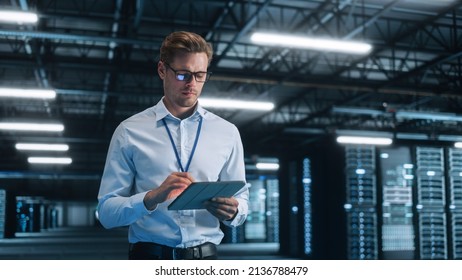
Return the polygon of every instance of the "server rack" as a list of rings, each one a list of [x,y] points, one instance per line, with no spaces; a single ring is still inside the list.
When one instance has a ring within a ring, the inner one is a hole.
[[[245,241],[245,231],[243,226],[235,227],[229,227],[222,225],[221,224],[221,228],[224,234],[224,239],[223,237],[222,243],[244,243]]]
[[[2,189],[0,189],[0,238],[4,238],[5,237],[6,225],[6,191]]]
[[[452,259],[462,259],[462,149],[449,148],[448,151],[448,174],[449,206],[449,215],[451,222],[450,230],[451,232],[450,246],[452,253]]]
[[[445,188],[444,149],[431,147],[416,147],[417,181],[417,201],[418,231],[420,259],[448,259],[448,254],[447,233]]]
[[[267,236],[266,227],[266,191],[264,181],[259,178],[257,179],[247,181],[252,185],[249,189],[249,212],[245,225],[244,223],[245,231],[245,239],[250,241],[257,242],[262,242],[266,241]]]
[[[382,259],[415,259],[415,236],[413,218],[413,197],[412,193],[414,181],[414,166],[412,163],[410,148],[406,147],[401,147],[397,148],[386,148],[380,149],[380,174],[382,190],[382,197],[381,246]]]
[[[304,255],[312,255],[312,217],[311,186],[312,182],[311,169],[311,163],[309,158],[304,158],[302,165],[302,176],[303,198],[304,215],[303,213],[304,227]]]
[[[280,238],[279,233],[280,222],[279,219],[279,183],[278,179],[268,179],[266,182],[266,200],[267,210],[266,214],[267,218],[267,242],[274,242],[279,243]]]
[[[415,147],[385,148],[378,149],[352,145],[345,147],[346,163],[346,182],[347,201],[345,208],[347,214],[348,250],[348,259],[413,259],[462,259],[462,149],[419,146]],[[393,151],[401,157],[393,166],[385,164],[386,160],[382,158],[382,153]],[[375,166],[375,153],[380,154],[379,165]],[[375,180],[380,180],[380,189],[376,184]],[[409,159],[407,155],[408,151],[412,151]],[[379,166],[381,173],[377,172]]]
[[[347,254],[349,259],[378,259],[378,224],[376,206],[377,206],[376,157],[375,146],[351,145],[345,146],[346,174],[347,183],[346,190],[346,201],[345,208],[347,216],[347,227],[348,237]]]
[[[40,232],[42,229],[44,217],[43,205],[44,197],[20,196],[16,196],[16,232]]]

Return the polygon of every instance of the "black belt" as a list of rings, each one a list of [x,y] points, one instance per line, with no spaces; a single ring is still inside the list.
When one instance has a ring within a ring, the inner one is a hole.
[[[180,260],[207,259],[217,259],[217,248],[215,244],[208,242],[197,246],[185,248],[175,248],[167,246],[154,243],[146,242],[139,242],[135,243],[131,243],[129,247],[129,259],[176,259]]]

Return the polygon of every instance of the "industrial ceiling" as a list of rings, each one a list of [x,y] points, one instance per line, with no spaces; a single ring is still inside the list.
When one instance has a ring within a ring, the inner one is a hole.
[[[254,101],[271,101],[276,107],[268,112],[247,110],[209,109],[236,124],[242,135],[246,156],[273,156],[285,151],[295,152],[316,139],[347,130],[384,132],[437,140],[450,135],[462,135],[460,124],[462,100],[462,2],[454,0],[311,0],[300,1],[280,0],[231,1],[199,0],[166,1],[144,0],[122,0],[106,1],[96,0],[38,1],[12,0],[0,2],[0,8],[38,12],[39,20],[35,25],[18,25],[0,22],[0,87],[13,87],[55,89],[57,94],[56,100],[0,99],[0,120],[33,120],[45,123],[62,122],[66,129],[59,133],[0,131],[0,186],[13,185],[21,192],[63,199],[94,199],[110,139],[115,128],[122,120],[157,103],[163,94],[156,67],[160,45],[164,37],[172,31],[185,30],[199,33],[214,45],[215,56],[209,69],[214,74],[203,90],[203,96]],[[367,42],[374,47],[368,55],[345,54],[294,48],[256,45],[248,39],[254,31],[265,31]],[[64,166],[34,166],[27,162],[28,153],[16,150],[14,146],[17,141],[67,143],[70,147],[66,154],[73,158],[72,164]]]

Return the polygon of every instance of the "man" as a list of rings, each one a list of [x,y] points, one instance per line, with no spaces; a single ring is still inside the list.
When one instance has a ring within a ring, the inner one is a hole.
[[[216,247],[222,240],[223,234],[220,228],[220,222],[228,226],[235,227],[243,224],[248,214],[248,198],[249,194],[247,186],[242,189],[232,198],[219,197],[205,203],[205,209],[193,210],[171,211],[167,209],[168,205],[194,181],[221,181],[238,180],[245,181],[245,170],[242,144],[238,130],[235,126],[201,107],[198,100],[204,85],[212,74],[207,70],[213,55],[211,45],[200,36],[194,33],[180,31],[172,33],[165,38],[160,50],[160,60],[157,66],[158,74],[163,83],[164,96],[156,105],[125,120],[116,129],[111,140],[98,196],[99,203],[98,208],[99,220],[105,228],[129,226],[129,259],[217,259]]]

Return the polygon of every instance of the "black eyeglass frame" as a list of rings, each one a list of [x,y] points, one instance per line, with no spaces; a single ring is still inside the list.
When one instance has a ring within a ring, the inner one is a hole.
[[[201,71],[197,72],[193,72],[186,70],[177,70],[171,67],[168,63],[164,62],[162,63],[165,65],[174,72],[176,80],[184,82],[188,82],[191,81],[192,77],[194,76],[195,81],[199,83],[207,83],[210,78],[212,74],[212,72],[207,72]],[[198,74],[205,74],[206,76],[204,81],[202,81],[198,80]],[[180,76],[184,76],[181,80]]]

